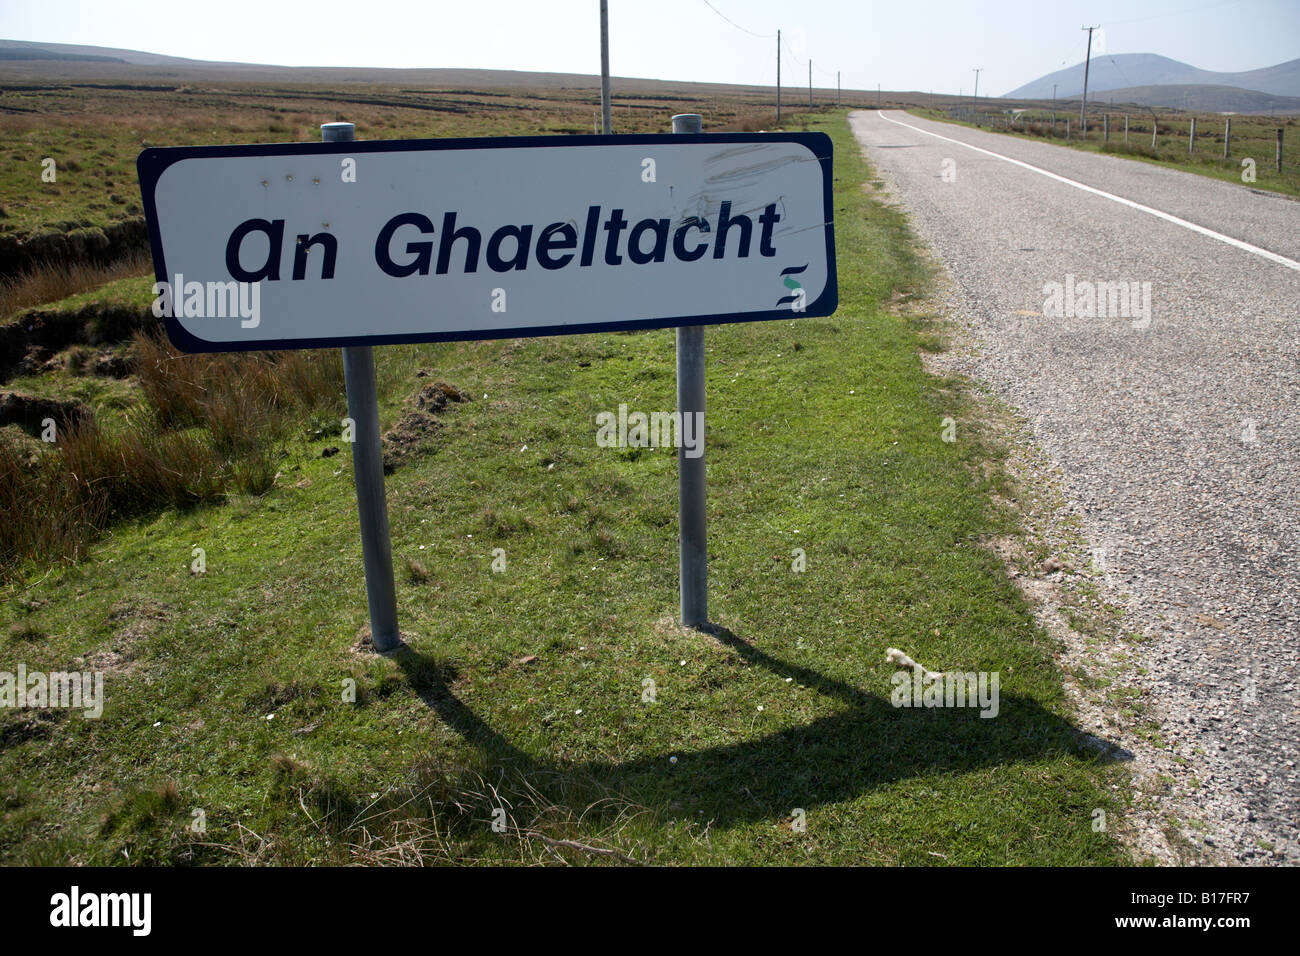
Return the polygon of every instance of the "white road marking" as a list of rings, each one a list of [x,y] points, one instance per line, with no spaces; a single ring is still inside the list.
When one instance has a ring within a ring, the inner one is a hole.
[[[1159,210],[1070,179],[1025,162],[893,119],[882,112],[877,112],[882,118],[895,124],[1008,162],[1082,190],[1114,201],[1269,260],[1296,271],[1300,271],[1300,262],[1196,224]]]

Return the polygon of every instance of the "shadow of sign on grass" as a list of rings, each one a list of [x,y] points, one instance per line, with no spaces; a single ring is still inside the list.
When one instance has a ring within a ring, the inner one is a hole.
[[[572,763],[536,759],[505,739],[449,689],[447,668],[431,657],[407,648],[393,656],[412,687],[442,720],[503,770],[520,774],[544,792],[559,778],[588,780],[598,789],[684,817],[699,816],[717,828],[786,816],[796,806],[806,809],[850,800],[873,789],[922,774],[959,773],[1064,754],[1108,761],[1131,759],[1129,752],[1084,733],[1028,696],[1003,694],[999,717],[984,720],[974,708],[903,709],[892,706],[889,699],[774,657],[726,629],[715,629],[713,635],[751,664],[842,701],[847,706],[840,712],[752,740],[678,753],[674,764],[667,753],[616,763],[593,761]],[[561,785],[555,792],[558,802],[574,798],[574,787]]]

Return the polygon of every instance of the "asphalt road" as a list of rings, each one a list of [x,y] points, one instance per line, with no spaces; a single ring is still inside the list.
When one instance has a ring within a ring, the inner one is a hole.
[[[1161,766],[1176,768],[1206,825],[1195,837],[1209,854],[1250,863],[1300,862],[1300,411],[1300,202],[1237,185],[1134,161],[925,120],[897,111],[853,113],[852,125],[869,158],[955,283],[950,305],[977,342],[966,369],[1027,418],[1037,444],[1064,473],[1064,490],[1108,582],[1129,607],[1127,628],[1150,638],[1135,646],[1131,679],[1144,689],[1162,726]],[[1102,314],[1088,315],[1082,283],[1137,283],[1137,306],[1104,296]],[[1149,287],[1150,312],[1140,308]]]

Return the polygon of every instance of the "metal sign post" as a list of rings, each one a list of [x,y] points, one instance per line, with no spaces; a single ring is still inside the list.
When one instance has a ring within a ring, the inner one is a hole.
[[[342,347],[354,437],[353,456],[372,638],[380,652],[400,647],[383,473],[372,345],[503,338],[655,328],[676,328],[679,429],[692,428],[702,445],[679,443],[680,609],[683,626],[708,626],[703,414],[705,410],[704,325],[831,315],[837,306],[832,194],[832,146],[825,133],[703,133],[699,114],[674,116],[673,133],[355,142],[352,123],[323,125],[323,142],[146,149],[137,161],[156,279],[186,289],[165,317],[168,339],[184,352]]]
[[[701,628],[708,624],[707,596],[706,483],[704,432],[698,432],[699,455],[688,458],[684,444],[678,448],[680,549],[679,556],[680,598],[680,619],[683,627]],[[678,428],[685,428],[689,415],[692,422],[703,422],[706,403],[704,325],[678,327],[676,331],[677,403],[681,424]],[[702,132],[702,116],[698,114],[679,114],[672,118],[673,134],[697,134]]]
[[[354,423],[353,461],[372,643],[377,651],[386,652],[396,649],[401,643],[397,620],[396,600],[389,525],[385,496],[373,350],[371,346],[350,346],[342,349],[349,417]],[[355,139],[355,127],[353,123],[337,122],[322,125],[322,142],[349,142]]]

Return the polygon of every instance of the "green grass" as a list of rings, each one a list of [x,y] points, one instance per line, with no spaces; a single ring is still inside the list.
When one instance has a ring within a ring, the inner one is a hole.
[[[112,427],[124,424],[129,411],[139,404],[138,390],[127,380],[92,375],[88,373],[73,375],[65,372],[58,374],[23,375],[12,378],[2,386],[30,396],[63,400],[76,399],[93,408],[98,423]]]
[[[1036,111],[1022,116],[1019,128],[992,127],[987,121],[978,127],[984,131],[1042,141],[1087,151],[1111,154],[1300,198],[1300,119],[1233,116],[1229,160],[1222,157],[1223,117],[1199,116],[1195,153],[1188,155],[1189,115],[1159,114],[1155,149],[1151,145],[1151,115],[1144,111],[1131,113],[1129,144],[1123,142],[1123,113],[1111,112],[1112,127],[1109,141],[1103,141],[1102,116],[1089,113],[1089,139],[1078,138],[1078,114],[1072,116],[1073,132],[1070,140],[1063,137],[1065,112],[1058,112],[1058,131],[1056,136],[1025,130],[1024,123],[1038,124],[1044,132],[1051,129],[1050,112]],[[974,122],[950,118],[945,110],[915,108],[908,111],[919,117],[974,128]],[[1283,168],[1280,173],[1275,166],[1275,129],[1285,128]],[[1248,157],[1255,159],[1255,182],[1243,183],[1242,159]]]
[[[55,302],[40,306],[34,311],[73,312],[92,306],[98,309],[115,308],[146,310],[150,308],[154,300],[152,289],[154,281],[153,276],[132,276],[109,282],[95,289],[69,296]]]
[[[156,84],[147,89],[115,89],[113,84],[80,83],[75,86],[53,80],[0,88],[12,112],[0,117],[0,234],[29,235],[98,228],[143,215],[134,162],[144,147],[320,140],[319,124],[336,120],[356,122],[358,139],[593,133],[593,114],[600,110],[599,90],[553,89],[482,91],[422,89],[354,83],[339,86],[299,83],[260,85],[229,81],[204,82],[202,89]],[[674,112],[690,111],[703,113],[710,129],[760,128],[772,111],[765,97],[682,93],[670,96],[631,92],[616,96],[614,124],[618,132],[666,131]],[[55,160],[55,182],[44,181],[45,159]]]
[[[320,457],[329,435],[288,439],[272,491],[117,524],[80,566],[31,572],[2,595],[0,661],[53,670],[81,660],[106,671],[106,712],[98,722],[63,712],[0,713],[0,862],[16,863],[457,861],[612,862],[615,858],[554,841],[569,840],[655,863],[992,864],[1109,864],[1126,862],[1112,835],[1091,831],[1093,808],[1123,818],[1123,772],[1079,744],[1048,639],[982,539],[1015,531],[1016,517],[990,503],[1005,484],[978,407],[922,368],[918,348],[936,334],[933,323],[892,313],[885,304],[920,293],[929,281],[901,216],[860,189],[870,175],[841,114],[810,121],[834,136],[840,309],[834,317],[713,327],[708,330],[710,608],[718,638],[673,627],[677,596],[676,467],[672,450],[597,448],[595,414],[623,403],[647,411],[674,407],[673,331],[377,348],[384,423],[395,420],[404,397],[435,377],[470,392],[473,402],[448,406],[425,454],[409,459],[386,482],[401,621],[410,652],[389,660],[354,647],[367,621],[350,455]],[[931,668],[1001,672],[1001,714],[891,708],[886,646],[899,646]],[[945,415],[959,421],[956,444],[940,440]],[[191,574],[194,547],[206,549],[207,573]],[[807,571],[791,571],[793,549],[806,550]],[[496,807],[505,810],[506,833],[490,827]],[[493,573],[494,549],[504,549],[506,571]],[[656,702],[642,702],[646,678],[655,682]],[[798,809],[806,812],[806,833],[791,828]]]

